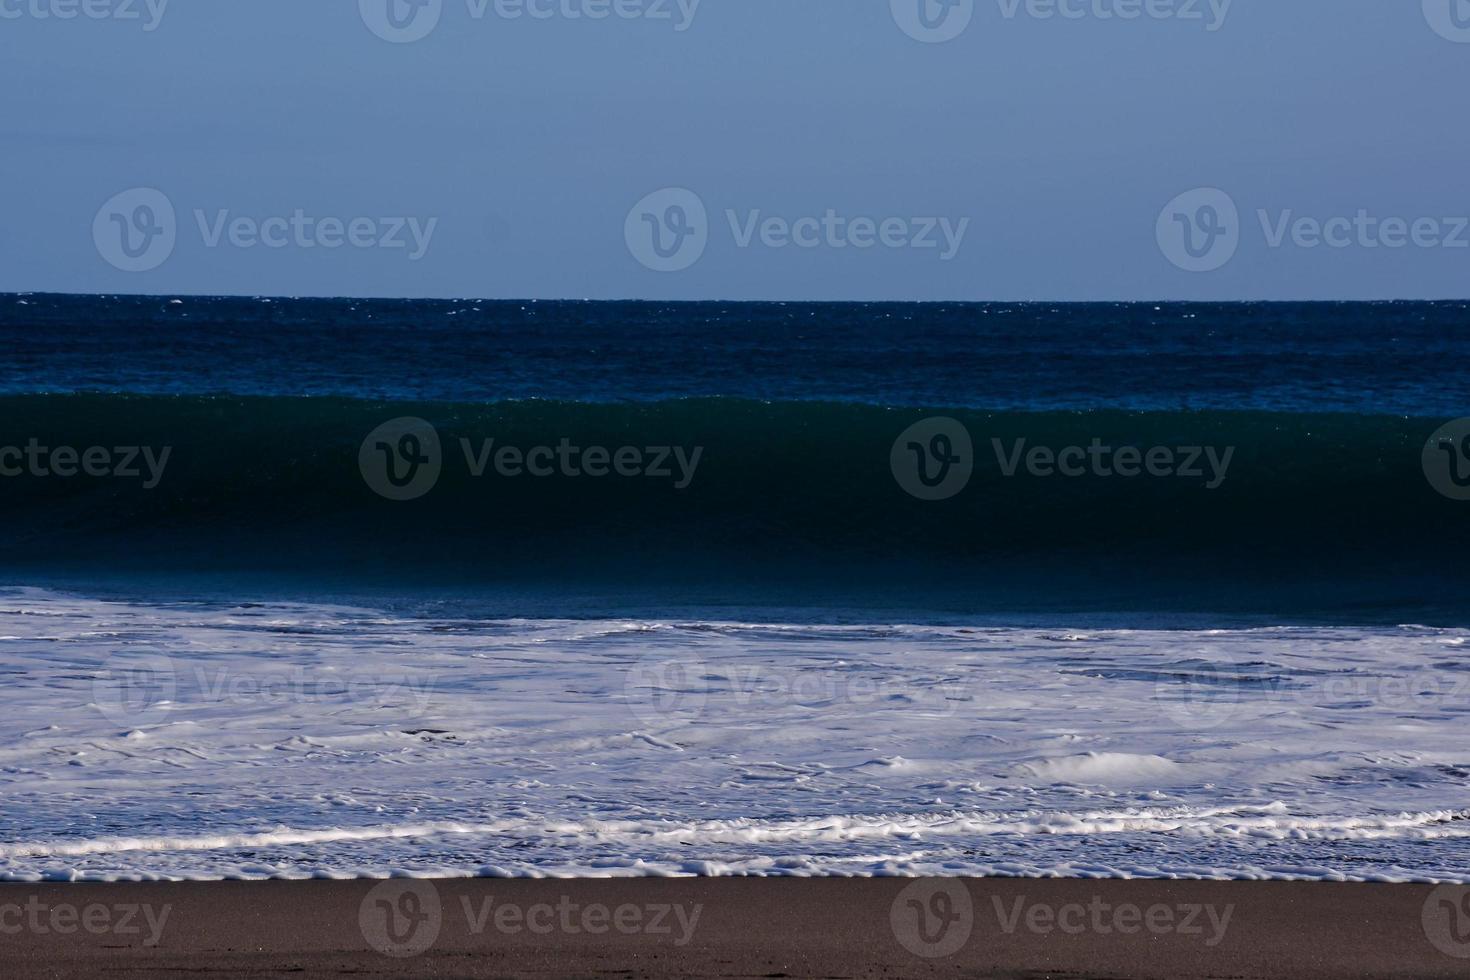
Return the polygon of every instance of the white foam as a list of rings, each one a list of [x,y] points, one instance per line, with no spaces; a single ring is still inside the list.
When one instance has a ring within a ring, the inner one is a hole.
[[[1147,785],[1183,778],[1179,772],[1180,766],[1173,761],[1160,756],[1110,752],[1092,752],[1081,755],[1039,760],[1016,767],[1020,772],[1031,775],[1041,781],[1051,783],[1082,783],[1114,786]]]
[[[240,607],[106,603],[34,589],[0,594],[0,667],[8,693],[0,737],[0,878],[30,880],[421,875],[838,874],[968,874],[1470,881],[1470,755],[1463,736],[1470,676],[1454,658],[1466,632],[1419,627],[1176,632],[610,621],[442,622],[318,604]]]

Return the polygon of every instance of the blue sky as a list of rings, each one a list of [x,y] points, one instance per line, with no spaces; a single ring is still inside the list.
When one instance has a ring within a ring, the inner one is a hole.
[[[956,0],[672,0],[432,0],[416,11],[404,0],[0,0],[0,153],[7,218],[0,242],[0,291],[484,297],[1001,300],[1462,298],[1470,294],[1470,133],[1463,104],[1470,76],[1470,0]]]

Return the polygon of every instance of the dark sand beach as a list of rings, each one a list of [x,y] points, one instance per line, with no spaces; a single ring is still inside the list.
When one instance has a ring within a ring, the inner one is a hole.
[[[902,976],[1214,978],[1464,977],[1470,966],[1470,947],[1447,917],[1466,891],[1413,885],[1258,882],[978,879],[645,879],[237,882],[0,885],[0,973],[8,978],[109,976],[680,977],[889,977]]]

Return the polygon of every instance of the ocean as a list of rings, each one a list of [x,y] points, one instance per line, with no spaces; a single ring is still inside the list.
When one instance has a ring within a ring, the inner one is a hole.
[[[494,875],[1025,875],[1470,881],[1470,665],[1462,651],[1470,628],[1470,303],[1294,304],[780,304],[314,300],[0,295],[0,659],[0,880]]]

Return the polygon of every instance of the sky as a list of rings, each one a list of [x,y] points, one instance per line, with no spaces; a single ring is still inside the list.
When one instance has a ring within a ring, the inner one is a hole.
[[[1470,0],[248,0],[0,0],[0,186],[7,217],[0,238],[0,291],[515,298],[802,300],[1184,300],[1465,298],[1470,295],[1470,135],[1464,103],[1470,77]]]

